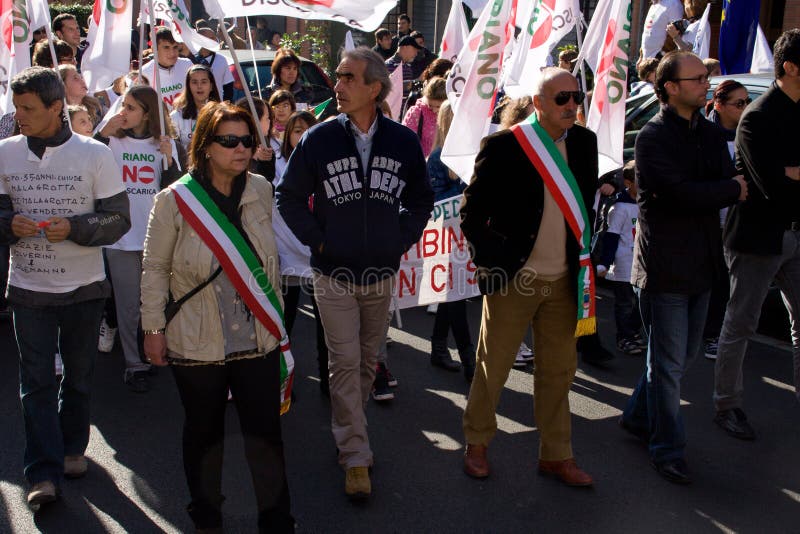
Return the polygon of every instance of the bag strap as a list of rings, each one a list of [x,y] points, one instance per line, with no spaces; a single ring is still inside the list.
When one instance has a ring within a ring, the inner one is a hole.
[[[188,292],[178,300],[175,303],[178,309],[188,300],[193,296],[203,289],[215,279],[222,271],[222,266],[218,266],[218,268],[213,272],[209,278]]]

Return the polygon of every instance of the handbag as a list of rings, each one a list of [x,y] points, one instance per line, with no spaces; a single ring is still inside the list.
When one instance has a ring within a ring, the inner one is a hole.
[[[168,295],[168,300],[164,312],[167,325],[175,316],[179,311],[183,304],[193,296],[203,289],[217,277],[222,272],[222,267],[220,265],[210,277],[187,293],[176,301],[170,291]]]

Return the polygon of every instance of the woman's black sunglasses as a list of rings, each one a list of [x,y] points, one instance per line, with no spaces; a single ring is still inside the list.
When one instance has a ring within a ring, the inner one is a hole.
[[[236,148],[241,143],[246,148],[252,148],[255,144],[255,138],[251,135],[242,136],[228,135],[214,135],[211,140],[226,148]]]
[[[554,98],[556,104],[560,106],[566,105],[571,97],[576,105],[580,105],[584,101],[585,93],[581,91],[563,91],[556,94]]]

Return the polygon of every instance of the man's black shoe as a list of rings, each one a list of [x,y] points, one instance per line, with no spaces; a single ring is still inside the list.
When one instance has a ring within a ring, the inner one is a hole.
[[[127,376],[124,381],[128,386],[130,391],[138,393],[144,393],[149,391],[149,383],[147,378],[148,376],[147,371],[135,371]]]
[[[601,346],[595,346],[581,351],[581,358],[583,362],[592,365],[602,365],[614,359],[614,355],[610,352]]]
[[[688,467],[685,461],[681,459],[677,459],[658,464],[651,462],[652,467],[657,471],[657,473],[665,479],[673,483],[686,485],[691,483],[691,479],[688,473]]]
[[[755,433],[753,429],[747,421],[747,418],[742,409],[738,408],[718,411],[713,421],[729,434],[736,438],[750,441],[755,439]]]

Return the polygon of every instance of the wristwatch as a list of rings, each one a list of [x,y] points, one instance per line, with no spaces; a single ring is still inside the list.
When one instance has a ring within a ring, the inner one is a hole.
[[[162,328],[161,329],[145,330],[142,332],[146,335],[153,335],[164,334],[166,329]]]

